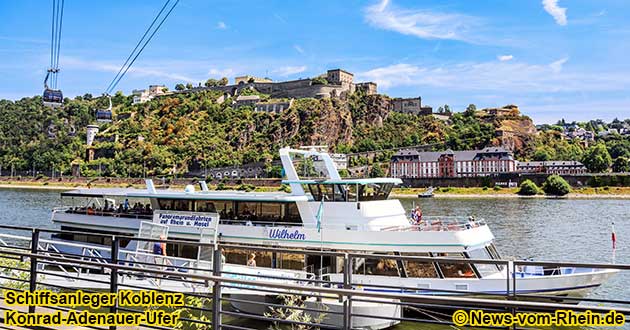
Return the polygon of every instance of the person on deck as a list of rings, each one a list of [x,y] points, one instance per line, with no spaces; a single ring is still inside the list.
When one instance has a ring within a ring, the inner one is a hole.
[[[167,239],[166,238],[165,235],[160,235],[160,240],[163,242],[154,242],[153,251],[154,254],[159,256],[163,256],[165,257],[167,256],[166,251],[166,243],[164,242],[163,241]]]
[[[414,209],[416,225],[420,225],[423,223],[422,216],[423,216],[422,211],[420,207],[421,206],[416,206],[415,211]]]
[[[255,253],[251,253],[247,262],[247,266],[250,267],[256,267],[256,263],[255,258],[256,257]]]

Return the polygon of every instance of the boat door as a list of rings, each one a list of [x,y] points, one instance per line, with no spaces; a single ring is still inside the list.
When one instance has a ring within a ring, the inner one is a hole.
[[[161,237],[168,237],[168,233],[169,227],[166,225],[157,224],[150,222],[143,221],[140,225],[138,236],[138,238],[145,239],[154,239],[158,240]],[[136,248],[136,258],[140,261],[150,263],[155,263],[156,259],[153,255],[153,247],[156,242],[144,241],[138,241]]]

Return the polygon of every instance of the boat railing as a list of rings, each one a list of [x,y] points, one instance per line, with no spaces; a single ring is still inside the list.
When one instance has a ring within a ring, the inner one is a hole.
[[[324,223],[319,224],[321,229],[343,230],[366,231],[394,231],[398,232],[429,231],[461,231],[487,225],[483,219],[475,219],[456,217],[427,217],[417,224],[410,223],[406,225],[392,226],[382,226],[370,224],[352,224],[334,223],[336,224]],[[254,221],[250,220],[233,220],[225,219],[220,221],[220,225],[235,225],[261,227],[305,227],[301,223],[289,222]]]
[[[95,209],[88,208],[82,207],[57,207],[53,209],[53,213],[68,213],[85,215],[92,216],[96,216],[119,217],[124,218],[147,219],[152,219],[153,215],[152,211],[140,210],[135,210],[131,208],[127,210],[123,210],[119,211],[114,209],[107,210],[107,211],[99,208]]]
[[[487,225],[485,220],[481,219],[457,217],[443,217],[432,216],[428,217],[424,217],[419,221],[410,220],[410,225],[392,226],[386,226],[379,229],[382,231],[394,231],[398,232],[415,231],[462,231]]]

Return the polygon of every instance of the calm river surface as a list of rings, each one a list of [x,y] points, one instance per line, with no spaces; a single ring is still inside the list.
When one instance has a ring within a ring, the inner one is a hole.
[[[616,263],[630,264],[630,200],[598,199],[483,199],[448,199],[402,199],[403,204],[407,210],[414,205],[420,205],[425,215],[446,216],[462,216],[473,215],[487,221],[496,238],[496,244],[503,257],[530,258],[537,260],[586,262],[611,262],[611,225],[614,221],[618,239],[617,244]],[[43,227],[54,227],[50,221],[50,210],[59,204],[59,191],[37,190],[0,189],[0,224]],[[612,299],[630,300],[630,272],[618,274],[595,292],[594,296]]]

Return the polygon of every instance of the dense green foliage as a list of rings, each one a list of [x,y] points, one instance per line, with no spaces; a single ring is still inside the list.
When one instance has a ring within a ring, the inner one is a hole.
[[[547,178],[543,184],[542,188],[544,192],[548,195],[559,196],[563,196],[568,194],[571,190],[570,186],[565,179],[558,175],[552,175]]]
[[[532,196],[538,194],[539,190],[538,186],[532,181],[528,179],[527,179],[520,184],[517,194],[525,196]]]
[[[71,163],[80,164],[82,175],[128,176],[177,175],[192,171],[199,173],[205,168],[232,166],[255,162],[265,163],[266,176],[277,177],[281,175],[281,168],[271,162],[278,159],[277,150],[283,146],[328,145],[333,152],[352,153],[430,144],[436,150],[480,149],[498,143],[496,132],[504,125],[503,120],[531,124],[528,118],[520,115],[510,115],[505,118],[483,117],[473,104],[464,113],[455,113],[447,123],[430,116],[420,116],[391,112],[387,96],[355,93],[345,99],[296,99],[291,108],[280,113],[255,112],[248,106],[234,109],[231,97],[219,103],[222,91],[198,91],[159,97],[141,104],[132,104],[132,97],[118,92],[112,98],[115,122],[100,125],[100,132],[93,146],[94,160],[86,162],[86,126],[94,123],[94,110],[107,107],[106,98],[95,98],[88,94],[64,101],[64,108],[55,110],[42,106],[40,96],[13,101],[0,100],[0,166],[5,174],[12,169],[19,171],[55,171],[69,175]],[[625,137],[611,136],[601,140],[603,147],[597,147],[597,152],[585,152],[583,144],[565,140],[557,130],[550,129],[518,146],[516,153],[522,159],[576,160],[585,159],[594,170],[606,170],[613,161],[609,158],[630,157],[630,141]],[[375,158],[353,157],[350,166],[367,165],[374,171],[376,163],[386,164],[395,151],[390,150],[377,154]],[[251,89],[242,89],[242,95],[260,95],[262,100],[269,100],[270,96]],[[212,86],[225,85],[227,78],[205,82]],[[175,90],[191,89],[192,85],[177,84]],[[623,161],[619,159],[617,168],[623,168]]]
[[[603,172],[607,171],[610,166],[612,162],[612,158],[608,151],[604,143],[599,143],[589,148],[586,152],[581,162],[592,172]]]
[[[630,161],[625,157],[620,157],[616,158],[612,166],[613,173],[614,172],[621,173],[626,172],[630,172]]]

